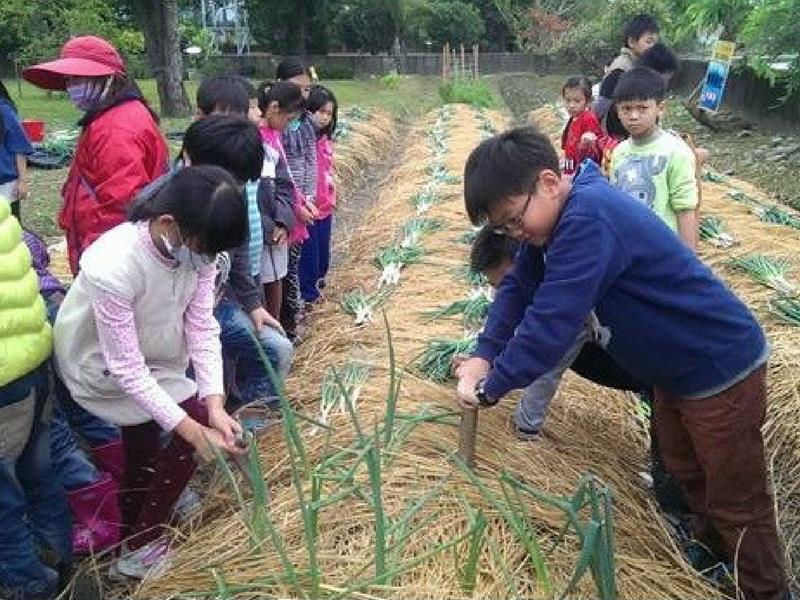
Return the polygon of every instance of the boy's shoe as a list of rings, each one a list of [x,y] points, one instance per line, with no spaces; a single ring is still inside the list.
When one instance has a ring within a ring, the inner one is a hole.
[[[522,426],[517,423],[513,413],[510,420],[510,424],[515,438],[520,441],[529,442],[537,441],[540,437],[540,429],[529,428]]]
[[[113,580],[115,576],[121,575],[125,577],[137,579],[152,578],[157,578],[164,574],[169,566],[171,553],[168,542],[162,537],[137,549],[132,551],[123,546],[120,555],[112,565],[109,575]]]

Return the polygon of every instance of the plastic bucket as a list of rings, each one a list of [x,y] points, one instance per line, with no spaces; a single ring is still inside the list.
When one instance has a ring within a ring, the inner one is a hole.
[[[41,142],[44,140],[45,128],[45,122],[37,120],[23,120],[22,125],[28,138],[32,142]]]

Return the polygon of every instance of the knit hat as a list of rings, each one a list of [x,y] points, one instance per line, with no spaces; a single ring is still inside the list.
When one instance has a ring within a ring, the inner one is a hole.
[[[66,78],[70,76],[75,77],[105,77],[111,75],[126,75],[125,66],[118,52],[110,43],[103,39],[95,36],[82,36],[73,38],[66,42],[62,48],[58,59],[26,68],[22,74],[27,81],[41,88],[52,90],[64,90],[66,86]]]

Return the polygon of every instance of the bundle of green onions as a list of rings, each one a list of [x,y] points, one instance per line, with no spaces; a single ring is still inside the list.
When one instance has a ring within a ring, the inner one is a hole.
[[[434,204],[440,201],[440,197],[434,190],[432,186],[427,186],[412,196],[411,201],[411,205],[416,211],[418,215],[421,215],[428,211]]]
[[[699,226],[699,235],[700,239],[708,242],[720,248],[729,248],[739,243],[732,235],[725,231],[724,224],[718,217],[712,216],[706,216],[701,219]]]
[[[348,293],[343,296],[340,303],[344,311],[348,314],[354,317],[355,325],[360,326],[372,321],[373,315],[373,310],[382,307],[386,302],[394,289],[388,287],[371,294],[366,293],[360,289],[354,290]]]
[[[452,377],[452,370],[453,360],[457,355],[468,354],[474,351],[477,339],[473,336],[457,339],[435,339],[429,342],[426,348],[416,361],[416,368],[427,378],[438,383],[444,383]]]
[[[796,286],[788,281],[785,277],[791,266],[787,260],[773,258],[763,255],[756,254],[739,257],[730,262],[733,267],[746,273],[755,281],[782,294],[791,295],[796,292]]]
[[[341,369],[328,367],[322,384],[319,421],[326,426],[329,422],[331,413],[337,406],[341,415],[346,415],[348,402],[355,410],[361,389],[368,379],[370,372],[369,367],[357,361],[348,360]]]
[[[76,129],[64,129],[57,130],[48,135],[41,146],[42,150],[65,161],[71,160],[74,156],[76,146],[80,131]]]
[[[708,168],[705,168],[702,177],[705,181],[719,184],[728,182],[729,179],[728,176],[721,174]]]
[[[405,266],[419,261],[424,254],[424,248],[418,244],[413,244],[405,247],[398,244],[381,248],[376,255],[373,263],[379,268],[383,270],[379,282],[379,286],[390,285],[397,285],[399,282],[401,269]]]
[[[733,189],[728,192],[728,196],[732,199],[736,201],[744,204],[753,205],[760,205],[761,203],[755,198],[747,194],[743,191],[739,189]]]
[[[781,321],[790,325],[800,327],[800,299],[793,297],[782,297],[770,301],[770,311]]]
[[[433,320],[443,317],[447,317],[457,315],[463,315],[464,322],[464,326],[469,329],[482,324],[488,314],[492,302],[493,294],[491,288],[487,287],[474,288],[471,291],[468,298],[455,301],[448,305],[426,313],[429,319]]]
[[[790,227],[796,229],[800,229],[800,217],[774,205],[766,207],[759,204],[753,211],[760,220],[767,223],[771,223]]]
[[[461,265],[451,270],[456,278],[472,286],[476,287],[488,285],[488,280],[483,274],[472,270],[469,265]]]
[[[400,244],[403,248],[414,245],[418,243],[421,236],[439,231],[443,229],[444,225],[442,221],[437,219],[422,217],[417,217],[407,222],[403,228],[403,238]]]
[[[345,117],[353,120],[354,121],[363,121],[368,119],[371,113],[365,108],[358,105],[354,105],[350,107],[343,113]]]

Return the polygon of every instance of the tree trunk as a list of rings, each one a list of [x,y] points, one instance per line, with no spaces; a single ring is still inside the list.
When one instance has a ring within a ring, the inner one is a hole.
[[[175,117],[187,116],[190,112],[191,108],[183,83],[183,66],[178,27],[178,13],[177,0],[138,0],[140,18],[143,28],[148,59],[156,82],[162,116]]]

